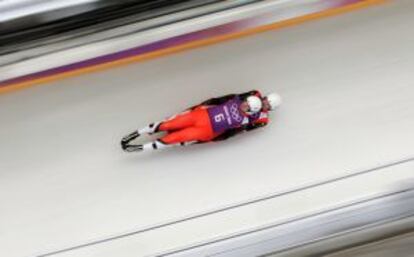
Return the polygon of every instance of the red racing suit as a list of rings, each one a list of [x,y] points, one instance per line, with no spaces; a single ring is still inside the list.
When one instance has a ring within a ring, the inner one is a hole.
[[[258,90],[255,90],[240,94],[232,94],[207,100],[189,109],[185,112],[173,117],[168,120],[161,123],[159,127],[159,131],[165,131],[169,133],[159,140],[166,144],[175,144],[191,142],[202,143],[213,141],[219,141],[227,139],[240,133],[245,131],[249,131],[264,126],[268,124],[268,112],[263,110],[254,114],[247,114],[242,111],[240,107],[241,103],[245,101],[250,96],[254,95],[262,98],[261,94]]]

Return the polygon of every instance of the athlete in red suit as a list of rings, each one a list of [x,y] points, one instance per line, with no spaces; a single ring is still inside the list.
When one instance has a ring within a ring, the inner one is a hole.
[[[258,90],[254,90],[240,94],[232,94],[207,100],[193,107],[182,113],[162,122],[153,123],[124,137],[121,143],[123,149],[128,152],[147,150],[154,150],[164,148],[168,146],[185,145],[224,140],[242,132],[265,126],[269,122],[268,112],[278,107],[281,101],[277,94],[270,94],[264,97]],[[166,134],[156,141],[145,144],[131,144],[131,141],[143,134],[154,134],[152,133],[165,132]]]

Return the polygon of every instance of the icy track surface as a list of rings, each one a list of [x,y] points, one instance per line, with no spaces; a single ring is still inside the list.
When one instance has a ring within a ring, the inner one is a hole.
[[[414,157],[414,65],[413,0],[397,1],[347,14],[274,31],[158,59],[64,80],[0,96],[0,255],[10,257],[36,255],[143,228],[220,208],[275,192],[279,192]],[[255,88],[267,92],[278,91],[284,99],[282,107],[272,114],[272,123],[265,129],[252,132],[220,144],[203,145],[148,154],[126,154],[120,150],[119,139],[134,129],[159,120],[210,97],[249,90]],[[160,242],[152,248],[140,248],[147,254],[163,250]]]

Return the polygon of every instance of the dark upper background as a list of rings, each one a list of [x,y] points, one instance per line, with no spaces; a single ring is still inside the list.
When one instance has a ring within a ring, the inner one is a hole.
[[[53,7],[53,4],[59,1],[49,1],[49,5],[44,6],[44,1],[34,0],[27,0],[23,1],[19,0],[11,1],[0,1],[0,55],[26,49],[36,45],[39,41],[52,40],[55,38],[75,34],[79,37],[92,31],[100,31],[164,15],[171,13],[218,2],[223,2],[216,0],[120,0],[79,0],[72,3],[68,1],[66,6]]]

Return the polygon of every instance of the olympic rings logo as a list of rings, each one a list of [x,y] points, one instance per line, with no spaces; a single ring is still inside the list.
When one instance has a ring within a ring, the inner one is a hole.
[[[243,118],[240,114],[239,109],[239,107],[237,103],[235,103],[231,105],[230,110],[231,115],[234,120],[238,122],[241,122]]]

